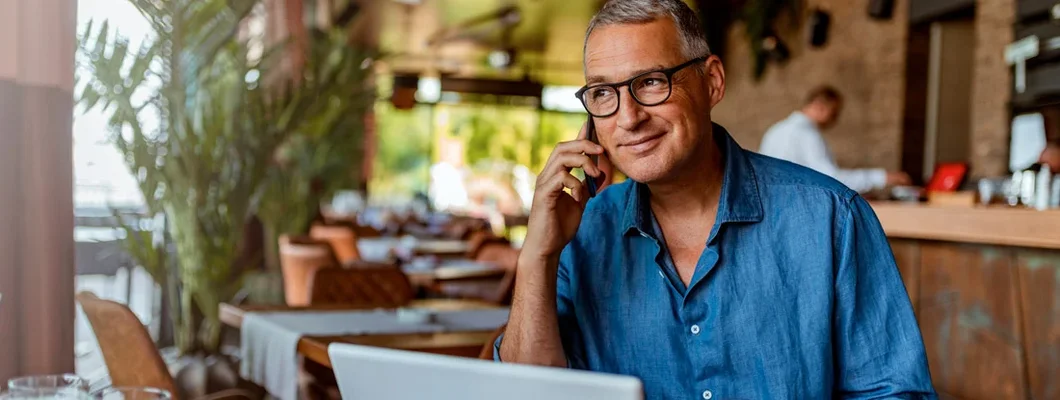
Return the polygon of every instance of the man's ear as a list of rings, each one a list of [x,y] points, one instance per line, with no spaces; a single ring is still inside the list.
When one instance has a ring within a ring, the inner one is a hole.
[[[704,61],[705,73],[705,78],[704,83],[709,94],[710,98],[710,107],[713,108],[724,98],[726,86],[724,67],[720,59],[716,55],[712,55]]]

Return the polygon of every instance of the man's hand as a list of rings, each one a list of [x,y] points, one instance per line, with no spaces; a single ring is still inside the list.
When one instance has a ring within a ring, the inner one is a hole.
[[[582,181],[570,174],[571,168],[582,168],[588,176],[598,177],[602,172],[587,156],[604,154],[604,147],[586,140],[587,133],[584,124],[577,140],[561,143],[556,146],[538,179],[528,223],[528,229],[522,251],[523,255],[544,259],[558,257],[559,253],[574,236],[580,224],[585,205],[589,198],[588,190]],[[564,192],[565,188],[570,189],[570,193]]]
[[[899,171],[894,172],[888,172],[886,179],[886,186],[894,186],[911,185],[911,178],[907,173]]]
[[[577,139],[557,145],[538,179],[529,219],[527,235],[519,256],[518,271],[508,325],[500,349],[500,355],[503,361],[561,367],[567,364],[560,333],[557,299],[559,254],[576,233],[589,196],[587,187],[570,173],[571,168],[581,168],[590,176],[599,176],[602,172],[588,157],[604,153],[603,147],[586,140],[586,130],[584,126]]]

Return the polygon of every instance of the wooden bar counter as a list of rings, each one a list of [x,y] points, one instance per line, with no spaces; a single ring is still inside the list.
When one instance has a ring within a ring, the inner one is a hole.
[[[950,207],[908,203],[874,202],[873,207],[889,239],[919,322],[929,360],[933,381],[942,398],[971,399],[1060,399],[1060,211],[1040,211],[1002,207]]]

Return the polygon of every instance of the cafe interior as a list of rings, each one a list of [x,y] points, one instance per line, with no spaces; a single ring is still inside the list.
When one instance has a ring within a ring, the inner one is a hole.
[[[351,398],[344,380],[360,371],[362,383],[381,378],[393,386],[358,398],[401,398],[402,387],[434,384],[380,377],[393,366],[359,363],[340,375],[336,349],[344,345],[464,360],[494,360],[494,343],[506,324],[538,174],[557,143],[575,139],[589,115],[575,94],[585,83],[582,61],[583,33],[605,0],[0,0],[0,342],[0,398],[62,398],[165,399],[278,398],[282,400]],[[698,13],[713,53],[724,62],[726,97],[710,114],[744,148],[756,152],[769,128],[801,108],[809,91],[827,84],[843,95],[843,109],[833,128],[820,132],[836,164],[843,168],[880,168],[908,173],[910,183],[863,191],[885,232],[922,335],[933,385],[942,399],[1060,399],[1060,28],[1060,3],[1050,0],[685,0]],[[445,398],[588,398],[533,384],[518,390],[440,393]],[[491,387],[493,362],[466,364],[483,388]],[[608,184],[627,179],[616,170]]]

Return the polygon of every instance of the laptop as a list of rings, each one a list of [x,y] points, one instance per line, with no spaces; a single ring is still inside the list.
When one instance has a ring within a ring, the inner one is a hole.
[[[343,400],[420,400],[425,399],[458,400],[541,400],[644,400],[642,383],[638,378],[632,377],[558,368],[498,363],[479,359],[462,358],[347,344],[331,344],[328,351]]]

